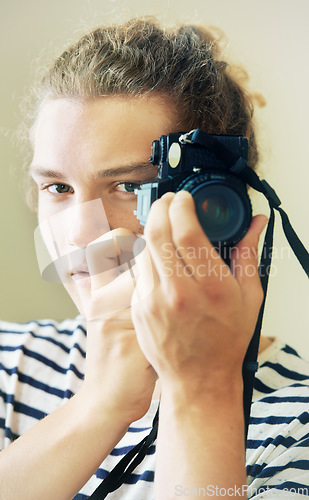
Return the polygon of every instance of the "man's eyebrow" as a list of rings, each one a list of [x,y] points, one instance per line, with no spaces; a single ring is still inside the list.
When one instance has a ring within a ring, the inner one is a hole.
[[[137,175],[148,172],[149,174],[154,172],[154,166],[149,162],[143,162],[145,163],[140,163],[121,167],[111,168],[99,170],[95,172],[91,176],[93,180],[112,177],[119,177],[130,174]],[[67,180],[63,173],[56,170],[45,168],[39,166],[31,165],[30,168],[30,174],[34,176],[43,177],[61,180]]]
[[[46,169],[42,167],[31,165],[29,170],[30,174],[30,175],[35,176],[41,177],[52,178],[61,180],[65,180],[66,179],[64,175],[60,172],[55,170],[50,169]]]
[[[150,162],[143,162],[145,163],[140,163],[127,166],[113,168],[103,169],[94,173],[92,177],[95,179],[101,178],[116,177],[120,177],[124,175],[133,174],[139,175],[148,171],[148,173],[153,173],[155,168]]]

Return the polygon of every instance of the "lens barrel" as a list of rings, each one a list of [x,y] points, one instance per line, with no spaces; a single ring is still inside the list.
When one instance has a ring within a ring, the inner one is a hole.
[[[244,236],[248,229],[252,218],[252,211],[250,199],[247,193],[244,183],[231,174],[220,174],[212,172],[205,172],[207,173],[196,174],[184,180],[179,186],[177,190],[186,190],[190,192],[194,199],[198,218],[204,231],[214,246],[231,246],[236,244]]]

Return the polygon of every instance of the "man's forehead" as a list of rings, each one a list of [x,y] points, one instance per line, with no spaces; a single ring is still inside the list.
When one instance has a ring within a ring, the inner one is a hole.
[[[139,175],[142,174],[155,174],[158,168],[154,166],[149,162],[142,162],[134,164],[112,168],[106,168],[96,170],[89,173],[89,175],[94,180],[107,178],[112,177],[120,177],[133,174]],[[65,174],[61,170],[55,169],[45,168],[42,166],[32,164],[30,167],[30,174],[34,177],[50,178],[54,179],[65,180],[66,178]]]

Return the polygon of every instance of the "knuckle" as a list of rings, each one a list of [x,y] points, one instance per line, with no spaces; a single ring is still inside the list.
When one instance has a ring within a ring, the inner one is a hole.
[[[140,294],[133,307],[134,319],[141,322],[144,320],[145,316],[149,317],[153,316],[157,316],[159,308],[156,293],[152,291],[148,293],[145,293],[141,296]]]
[[[181,288],[173,289],[168,297],[169,304],[172,311],[179,315],[180,314],[187,310],[188,302],[188,295],[186,291]]]
[[[175,233],[175,242],[177,246],[181,246],[185,248],[187,248],[193,245],[196,239],[196,230],[192,228],[189,228],[185,230],[187,231],[182,231]]]
[[[217,304],[223,300],[221,299],[227,295],[223,293],[223,288],[221,283],[216,281],[213,281],[210,286],[207,287],[207,290],[205,290],[205,293],[207,297],[207,300],[212,303]]]
[[[157,224],[152,223],[151,225],[146,225],[145,228],[144,234],[147,240],[150,241],[157,241],[160,237],[162,234],[162,227],[160,228],[161,227]]]

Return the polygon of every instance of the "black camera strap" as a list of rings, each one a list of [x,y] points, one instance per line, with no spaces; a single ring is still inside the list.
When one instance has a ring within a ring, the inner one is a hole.
[[[243,393],[243,402],[245,433],[245,441],[247,437],[255,374],[258,368],[257,358],[264,311],[265,307],[270,269],[272,256],[275,210],[280,213],[283,229],[287,239],[294,253],[307,275],[309,277],[309,254],[293,229],[287,215],[280,207],[281,201],[271,186],[264,180],[260,180],[258,176],[248,165],[244,159],[239,157],[217,140],[214,136],[196,130],[186,135],[188,142],[199,144],[213,151],[228,167],[233,174],[240,177],[248,184],[256,190],[264,194],[268,200],[270,208],[270,215],[263,246],[259,267],[259,273],[264,296],[257,320],[256,327],[245,356],[242,369],[244,386]],[[114,491],[127,481],[133,470],[141,463],[157,436],[159,408],[154,418],[151,431],[143,440],[125,455],[89,498],[93,500],[104,500],[109,493]]]
[[[246,353],[243,364],[243,379],[244,383],[243,398],[245,429],[245,440],[247,437],[255,374],[258,368],[257,358],[266,299],[272,254],[275,214],[274,209],[280,213],[284,233],[294,253],[307,275],[309,277],[309,254],[297,235],[292,226],[287,215],[281,207],[281,201],[273,188],[265,180],[261,180],[254,170],[248,165],[244,158],[240,157],[223,144],[216,139],[216,136],[208,134],[198,129],[197,129],[185,135],[185,141],[193,144],[195,143],[213,151],[216,155],[228,168],[230,172],[239,177],[254,189],[263,194],[267,198],[270,209],[270,216],[265,236],[259,268],[259,274],[264,295],[262,304],[259,313],[254,333],[251,340]]]
[[[104,500],[108,494],[119,488],[122,484],[126,482],[133,470],[141,463],[157,436],[158,426],[159,408],[158,408],[153,421],[150,433],[139,443],[128,452],[119,462],[105,478],[89,498],[92,500]]]
[[[254,384],[255,373],[258,369],[258,364],[257,359],[264,311],[265,307],[270,267],[271,263],[274,226],[274,211],[272,208],[265,236],[259,268],[259,272],[263,293],[263,299],[256,324],[254,333],[249,344],[243,363],[242,371],[243,379],[243,403],[244,415],[245,439],[247,439],[253,390]]]
[[[209,134],[197,129],[186,135],[186,142],[198,144],[213,151],[218,158],[226,165],[230,172],[240,178],[254,189],[263,194],[268,199],[269,205],[271,210],[275,209],[280,213],[283,229],[286,237],[294,253],[307,275],[309,277],[309,255],[306,249],[298,237],[291,224],[287,215],[280,207],[281,201],[273,188],[265,180],[261,180],[257,174],[247,163],[244,158],[240,157],[219,141],[214,135]],[[271,240],[268,246],[272,248],[272,235],[268,235]]]
[[[307,251],[293,229],[290,223],[287,215],[279,206],[275,207],[272,199],[269,199],[270,211],[270,216],[264,241],[259,268],[259,274],[264,295],[262,304],[259,313],[254,333],[247,350],[243,364],[243,376],[244,384],[243,399],[244,409],[245,431],[245,436],[247,436],[249,424],[251,403],[253,391],[255,372],[258,368],[257,358],[263,317],[266,300],[268,283],[269,278],[272,254],[273,238],[275,216],[274,207],[278,210],[281,216],[283,230],[291,247],[307,275],[309,277],[309,255]]]

